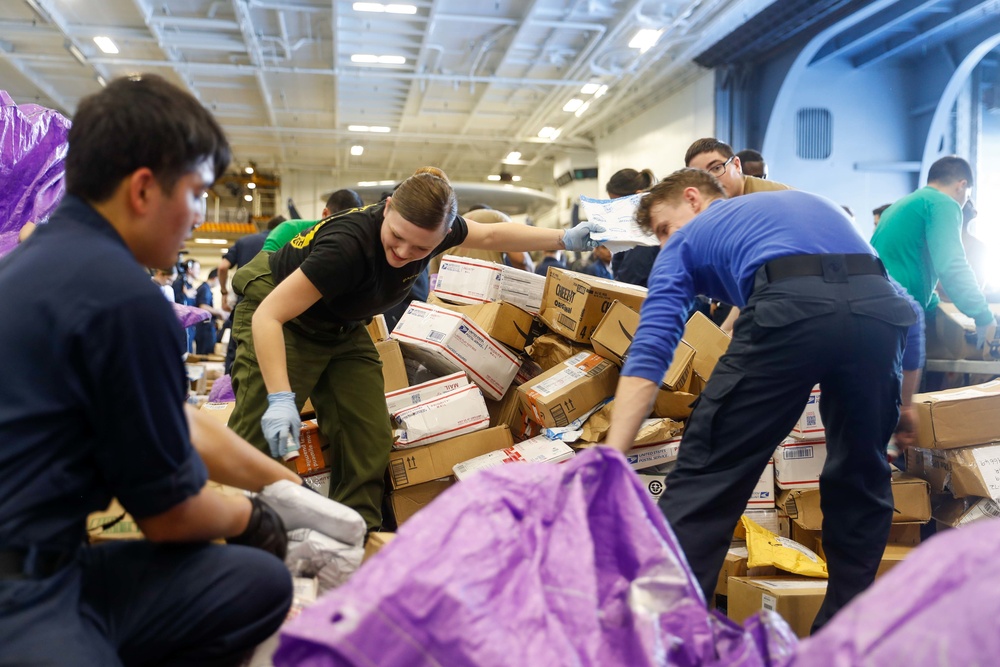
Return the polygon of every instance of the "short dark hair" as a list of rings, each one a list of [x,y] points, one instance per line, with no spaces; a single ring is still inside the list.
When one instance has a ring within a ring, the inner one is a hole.
[[[740,159],[741,163],[748,162],[759,162],[764,163],[765,161],[763,156],[759,151],[752,149],[744,149],[737,153],[736,152],[736,157]]]
[[[877,207],[872,211],[873,216],[881,216],[884,211],[889,208],[892,204],[884,204]]]
[[[217,268],[213,268],[209,273],[207,277],[208,281],[214,279],[218,277],[218,270]]]
[[[342,211],[363,206],[362,198],[353,190],[344,188],[333,192],[327,200],[326,204],[326,208],[330,214],[336,213]]]
[[[77,108],[68,137],[69,145],[66,161],[66,192],[93,202],[102,202],[110,198],[123,179],[140,168],[149,168],[163,188],[169,193],[180,177],[190,172],[204,159],[212,159],[215,178],[221,176],[231,160],[230,147],[221,128],[209,112],[194,97],[157,75],[141,74],[116,79],[99,92],[84,99]]]
[[[617,171],[611,177],[606,186],[607,193],[613,198],[631,195],[648,189],[656,183],[656,177],[650,169],[636,170],[628,168]]]
[[[973,175],[971,165],[964,159],[954,155],[940,158],[932,164],[928,172],[928,183],[936,182],[946,184],[954,183],[961,180],[967,180],[969,186],[973,186]]]
[[[728,198],[720,182],[708,172],[700,169],[684,168],[673,173],[651,188],[648,192],[640,201],[635,214],[638,225],[647,232],[652,231],[650,212],[653,206],[663,202],[672,202],[679,198],[684,190],[689,187],[695,187],[704,195],[713,199],[719,198],[723,199]]]
[[[266,227],[267,231],[272,231],[279,225],[287,220],[285,216],[279,214],[274,216],[267,222]]]
[[[690,166],[692,160],[698,155],[711,152],[718,152],[726,159],[733,157],[735,155],[731,146],[715,138],[710,137],[699,139],[692,143],[685,155],[685,166]]]

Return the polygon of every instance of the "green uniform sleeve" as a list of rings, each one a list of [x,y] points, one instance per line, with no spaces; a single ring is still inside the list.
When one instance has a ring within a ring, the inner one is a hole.
[[[967,260],[961,238],[962,217],[960,207],[953,201],[928,202],[929,210],[927,233],[927,245],[932,263],[942,285],[950,298],[961,312],[974,319],[977,325],[989,324],[994,319],[987,302],[978,285],[973,271]]]
[[[277,251],[302,231],[315,225],[317,221],[313,220],[290,220],[282,223],[269,233],[262,250],[272,252]]]

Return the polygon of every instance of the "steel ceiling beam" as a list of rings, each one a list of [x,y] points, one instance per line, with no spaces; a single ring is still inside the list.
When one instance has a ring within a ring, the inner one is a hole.
[[[183,81],[188,91],[197,99],[204,104],[200,92],[192,80],[189,73],[178,69],[178,62],[172,49],[167,43],[159,26],[153,20],[154,9],[144,0],[133,0],[134,5],[142,18],[145,26],[156,42],[167,61],[157,66],[169,67]],[[102,63],[105,59],[99,58]],[[116,64],[112,62],[107,64]]]
[[[96,74],[107,80],[111,78],[106,69],[95,62],[93,58],[87,58],[81,47],[81,43],[77,37],[73,34],[73,30],[69,23],[58,10],[54,8],[51,0],[33,0],[36,5],[41,8],[62,35],[77,49],[84,55],[84,59],[90,67],[94,70]]]
[[[27,65],[19,58],[4,48],[0,48],[0,56],[31,83],[55,103],[61,112],[67,116],[71,116],[75,111],[75,104],[71,103],[57,91],[44,79],[40,75]]]

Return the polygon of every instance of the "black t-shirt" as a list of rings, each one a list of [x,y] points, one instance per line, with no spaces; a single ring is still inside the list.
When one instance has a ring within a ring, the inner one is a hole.
[[[344,324],[368,319],[388,309],[403,300],[432,257],[465,241],[469,229],[463,218],[456,217],[451,229],[440,244],[426,257],[397,269],[388,264],[380,237],[385,201],[332,216],[305,230],[270,256],[270,265],[275,282],[279,283],[299,267],[321,293],[323,298],[298,317],[304,322]]]

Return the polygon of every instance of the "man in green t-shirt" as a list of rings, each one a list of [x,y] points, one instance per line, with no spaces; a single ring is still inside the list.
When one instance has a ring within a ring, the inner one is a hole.
[[[956,307],[976,322],[979,346],[984,341],[987,325],[994,323],[994,317],[967,260],[962,241],[962,208],[968,199],[973,180],[972,168],[967,161],[957,156],[946,156],[931,164],[926,186],[897,201],[883,212],[871,240],[890,276],[900,283],[931,317],[939,302],[935,289],[939,281]]]

